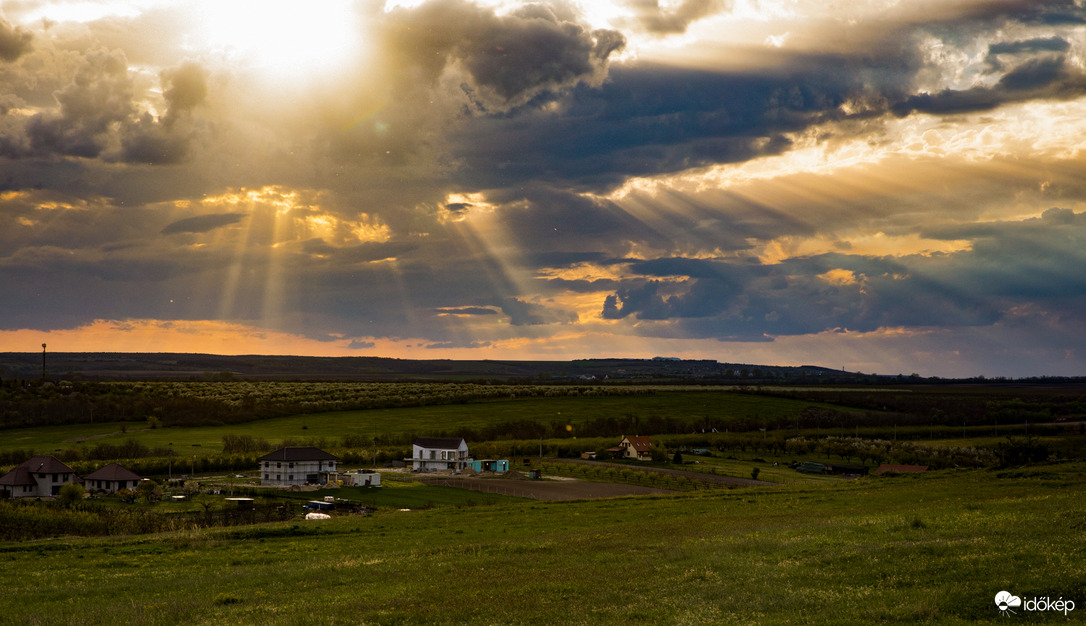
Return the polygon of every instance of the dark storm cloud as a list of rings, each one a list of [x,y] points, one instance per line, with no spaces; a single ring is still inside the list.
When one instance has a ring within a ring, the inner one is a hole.
[[[181,233],[203,233],[239,222],[247,216],[242,213],[224,213],[198,216],[179,220],[169,224],[162,229],[161,233],[167,235]]]
[[[966,90],[946,90],[933,94],[920,94],[907,98],[893,107],[894,113],[901,116],[914,112],[941,114],[951,114],[986,111],[1008,104],[1038,99],[1069,100],[1086,94],[1086,74],[1060,58],[1032,59],[1023,63],[1004,75],[995,86],[990,88],[978,87]]]
[[[455,154],[468,166],[461,175],[478,186],[501,186],[525,180],[542,178],[571,184],[614,185],[630,176],[660,174],[713,164],[737,162],[782,152],[792,144],[785,134],[800,131],[818,123],[843,117],[838,108],[849,99],[865,98],[873,87],[863,66],[872,60],[834,56],[790,60],[804,68],[791,73],[786,69],[762,74],[684,69],[636,64],[612,69],[608,81],[598,87],[580,86],[571,93],[562,116],[495,116],[472,122],[460,138],[463,148]],[[887,74],[899,72],[900,60],[888,61]]]
[[[462,307],[439,309],[438,313],[471,316],[479,316],[498,315],[497,311],[488,308],[470,307]]]
[[[510,201],[509,205],[503,207],[498,217],[511,235],[530,254],[543,254],[548,252],[597,254],[601,253],[622,254],[625,241],[632,240],[662,246],[671,244],[667,238],[612,202],[593,199],[546,187],[513,190],[507,194],[495,194],[495,198]]]
[[[572,323],[578,321],[575,313],[557,310],[515,298],[506,298],[501,301],[502,312],[509,316],[509,323],[515,326],[529,326],[562,323]]]
[[[631,263],[631,269],[648,276],[668,277],[672,280],[633,278],[621,281],[621,285],[601,303],[601,316],[605,319],[633,319],[669,323],[655,332],[669,336],[712,337],[728,340],[747,340],[765,334],[779,336],[816,333],[839,328],[867,332],[886,327],[961,327],[994,325],[1022,310],[1056,311],[1065,323],[1086,324],[1086,276],[1080,271],[1086,264],[1086,214],[1052,208],[1039,218],[1015,222],[999,222],[934,229],[925,236],[973,242],[972,249],[954,253],[881,258],[842,254],[801,257],[771,265],[675,258]]]
[[[965,225],[934,230],[929,233],[931,237],[967,239],[973,241],[973,251],[961,257],[964,262],[958,271],[950,274],[956,289],[976,291],[1003,298],[1083,298],[1086,294],[1086,273],[1078,270],[1086,266],[1086,213],[1075,213],[1069,209],[1051,208],[1040,217],[1012,223],[1005,222]]]
[[[192,64],[162,73],[168,110],[160,121],[145,113],[139,114],[134,101],[134,86],[125,55],[119,51],[98,50],[86,53],[72,81],[54,94],[57,107],[30,117],[23,128],[0,128],[0,155],[17,158],[60,156],[154,164],[178,163],[184,160],[195,132],[187,122],[190,111],[204,99],[206,92],[202,70]]]
[[[33,36],[30,32],[23,28],[13,26],[0,16],[0,61],[12,62],[28,52],[33,48],[32,44]]]
[[[125,126],[122,138],[122,160],[132,163],[143,163],[157,165],[175,164],[183,162],[188,158],[192,141],[196,138],[198,130],[192,125],[191,111],[203,102],[207,95],[206,72],[197,64],[187,63],[179,67],[163,72],[161,77],[167,109],[161,119],[157,120],[145,113]]]
[[[1000,59],[1000,55],[1014,56],[1047,52],[1060,53],[1067,52],[1070,48],[1070,43],[1062,37],[1054,36],[1047,38],[1038,38],[1026,40],[990,44],[988,53],[986,57],[986,62],[995,72],[1004,69],[1005,65]]]
[[[784,153],[791,148],[793,135],[827,122],[876,120],[889,113],[902,117],[916,112],[949,115],[992,110],[1004,105],[1044,98],[1066,100],[1086,94],[1086,74],[1068,58],[1068,40],[1058,36],[992,43],[988,65],[998,62],[1002,76],[995,86],[916,93],[913,86],[929,67],[918,43],[933,33],[948,39],[985,37],[1011,24],[1066,23],[1067,14],[1083,14],[1083,9],[1065,2],[1040,7],[1035,3],[1013,2],[970,7],[932,22],[908,22],[886,27],[884,36],[856,52],[828,54],[778,52],[756,70],[719,71],[657,66],[635,62],[612,67],[604,84],[585,82],[563,96],[560,116],[516,109],[471,120],[455,137],[452,151],[464,167],[454,175],[458,181],[477,188],[518,186],[529,180],[547,180],[559,185],[606,189],[634,176],[648,176]],[[840,125],[833,132],[853,132]]]
[[[626,44],[623,36],[615,31],[601,30],[592,31],[575,21],[572,13],[559,4],[529,4],[507,15],[497,15],[491,10],[458,0],[435,0],[413,9],[397,9],[390,14],[386,25],[388,39],[398,63],[418,70],[432,83],[448,65],[461,65],[467,73],[466,91],[478,107],[502,109],[524,103],[543,92],[566,88],[581,82],[597,83],[602,80],[608,57]]]
[[[103,50],[87,54],[73,82],[55,95],[60,112],[35,115],[27,125],[30,152],[37,155],[53,154],[91,158],[97,157],[109,146],[114,126],[134,116],[135,108],[132,102],[133,88],[124,55],[118,52],[107,52]]]
[[[197,106],[204,102],[207,95],[207,78],[206,71],[199,65],[192,63],[186,63],[178,67],[162,73],[162,81],[164,88],[164,97],[168,105],[167,111],[163,118],[163,124],[170,126]]]
[[[633,11],[635,15],[631,25],[653,34],[663,35],[684,33],[691,23],[719,12],[727,8],[728,3],[723,0],[685,0],[673,9],[668,10],[660,6],[659,0],[630,0],[627,4]]]

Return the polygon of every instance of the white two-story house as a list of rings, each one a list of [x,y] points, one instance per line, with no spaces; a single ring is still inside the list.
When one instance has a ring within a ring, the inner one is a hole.
[[[27,497],[50,497],[58,495],[61,486],[68,483],[78,481],[75,471],[53,456],[40,455],[32,457],[12,470],[0,479],[0,495],[14,498]]]
[[[411,462],[413,470],[418,471],[449,470],[460,470],[470,467],[471,461],[466,442],[463,438],[431,437],[417,437],[413,444],[412,457],[404,460]]]
[[[329,473],[336,471],[336,465],[340,458],[314,447],[285,447],[258,458],[262,485],[272,485],[285,486],[313,484],[323,484],[327,482]]]

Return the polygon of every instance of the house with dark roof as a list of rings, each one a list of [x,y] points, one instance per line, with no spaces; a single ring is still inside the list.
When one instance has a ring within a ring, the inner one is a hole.
[[[651,460],[652,456],[652,443],[650,438],[645,436],[625,436],[624,434],[617,447],[607,448],[614,458],[625,458],[644,461]]]
[[[323,484],[328,482],[329,473],[336,473],[336,464],[341,459],[315,447],[285,447],[258,458],[262,485],[293,486],[303,486],[309,484]]]
[[[61,486],[79,480],[74,471],[64,463],[52,456],[44,455],[39,455],[30,458],[7,474],[0,478],[0,495],[13,498],[26,497],[52,497],[58,495]]]
[[[451,470],[456,471],[470,467],[471,460],[466,442],[463,438],[455,437],[419,437],[414,440],[412,451],[412,457],[404,460],[411,462],[413,470],[418,471]]]
[[[83,477],[84,486],[88,491],[97,492],[113,493],[122,489],[134,490],[143,478],[118,463],[111,463]]]

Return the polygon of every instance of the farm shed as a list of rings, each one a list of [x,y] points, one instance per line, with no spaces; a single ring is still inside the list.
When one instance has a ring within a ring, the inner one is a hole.
[[[139,484],[141,477],[118,463],[111,463],[84,477],[84,485],[88,491],[99,491],[107,493],[113,493],[122,489],[135,489]]]
[[[417,437],[413,444],[411,458],[404,460],[412,463],[413,470],[418,471],[449,470],[460,470],[468,468],[471,462],[466,441],[462,438],[430,437]]]
[[[377,487],[381,486],[381,473],[369,470],[357,470],[355,471],[349,471],[339,474],[338,479],[342,481],[345,486],[356,486]]]
[[[323,484],[327,482],[330,473],[334,473],[339,458],[314,447],[285,447],[258,458],[262,485],[301,486],[308,484]]]
[[[58,495],[61,486],[68,483],[77,482],[78,478],[73,470],[55,457],[46,455],[39,455],[30,458],[7,474],[0,478],[0,495],[13,498],[26,497],[50,497]]]
[[[839,475],[853,475],[866,476],[869,472],[869,468],[865,466],[834,464],[826,466],[828,473]]]
[[[492,472],[503,473],[509,471],[509,464],[508,460],[475,460],[471,462],[471,469],[478,472]]]
[[[813,474],[821,474],[826,473],[826,467],[824,464],[815,462],[804,462],[795,467],[796,471]]]

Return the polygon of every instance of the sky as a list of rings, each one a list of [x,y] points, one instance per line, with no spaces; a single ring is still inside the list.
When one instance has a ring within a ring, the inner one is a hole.
[[[5,0],[0,7],[0,351],[184,352],[469,359],[690,358],[772,365],[810,364],[868,373],[955,377],[1086,375],[1086,7],[1081,0],[633,0],[526,2],[443,0],[229,0]]]

